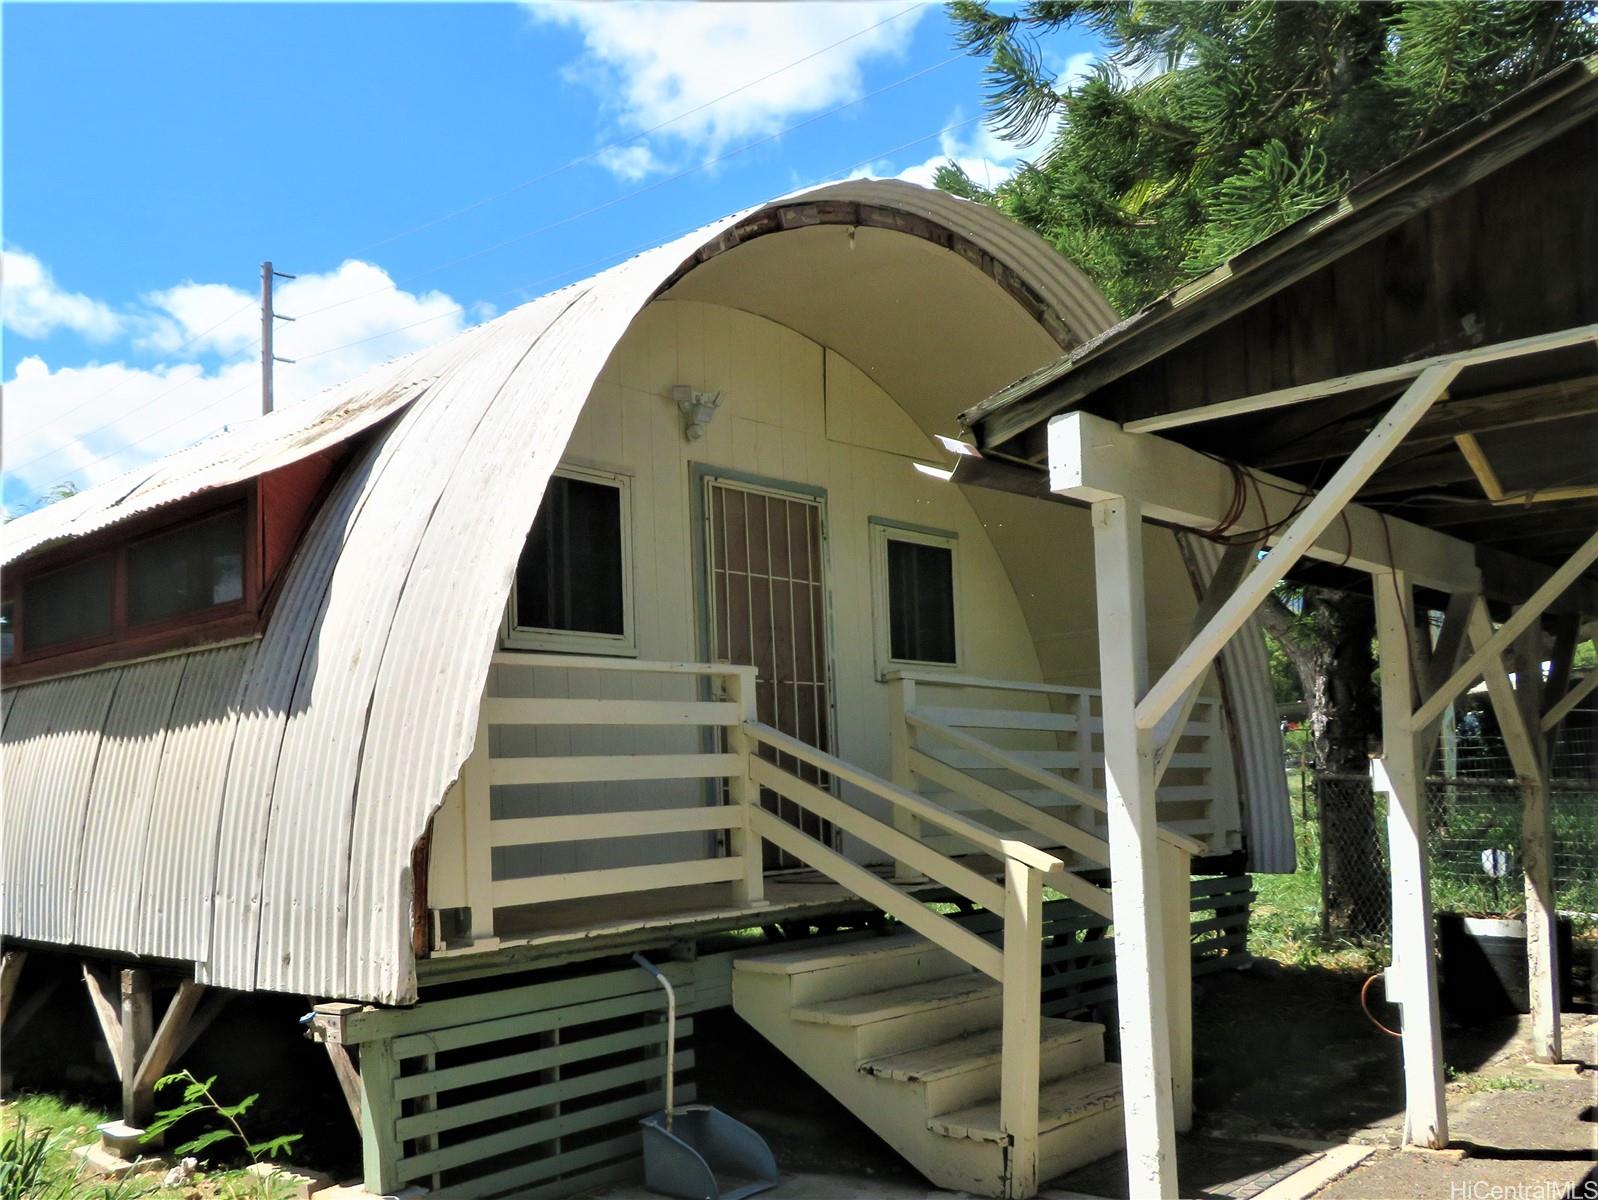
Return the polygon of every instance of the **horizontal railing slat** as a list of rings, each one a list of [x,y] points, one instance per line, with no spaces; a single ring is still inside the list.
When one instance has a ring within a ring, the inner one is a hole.
[[[495,908],[710,883],[728,882],[743,878],[743,859],[739,856],[617,868],[609,868],[493,881],[492,892]]]
[[[743,767],[740,755],[728,753],[690,754],[549,756],[488,759],[487,775],[490,785],[563,784],[567,783],[718,778],[742,774]]]
[[[396,1122],[398,1135],[406,1140],[447,1131],[619,1087],[662,1077],[664,1063],[664,1031],[660,1030],[661,1055],[613,1067],[565,1077],[529,1087],[402,1117]],[[677,1069],[686,1070],[692,1067],[695,1055],[691,1049],[679,1049],[675,1056]]]
[[[620,1032],[574,1041],[458,1066],[437,1068],[399,1077],[395,1082],[395,1095],[400,1099],[433,1096],[458,1088],[490,1082],[629,1050],[662,1045],[664,1034],[662,1025],[650,1024]],[[679,1016],[677,1023],[678,1037],[686,1037],[692,1034],[693,1018]]]
[[[444,1052],[530,1034],[547,1032],[645,1012],[663,1012],[666,1007],[663,992],[656,986],[657,990],[583,1004],[532,1012],[396,1038],[393,1044],[395,1057],[404,1058]],[[677,983],[679,1010],[692,1007],[693,988]]]
[[[602,726],[635,725],[728,726],[737,724],[741,717],[739,707],[735,703],[720,701],[539,698],[494,697],[485,701],[487,721],[492,725],[569,725]]]
[[[883,851],[988,909],[1003,911],[1004,888],[889,825],[846,804],[831,794],[762,759],[751,759],[751,778],[877,849]]]
[[[751,827],[767,840],[825,874],[944,949],[949,950],[980,971],[996,979],[1002,978],[1002,954],[999,949],[942,915],[932,911],[912,896],[763,809],[751,810]]]
[[[949,727],[1033,731],[1069,732],[1077,729],[1078,723],[1076,715],[1036,711],[934,706],[918,706],[914,711],[927,719]]]
[[[1045,874],[1060,871],[1064,866],[1058,859],[1018,842],[1011,841],[970,819],[942,809],[914,792],[896,785],[758,722],[744,722],[743,729],[755,740],[850,783],[950,832],[957,834],[995,856],[1009,857]]]
[[[642,1149],[642,1133],[635,1129],[621,1136],[493,1172],[428,1192],[428,1200],[479,1200],[480,1196],[497,1194],[515,1188],[517,1200],[550,1200],[588,1191],[604,1184],[628,1182],[642,1172],[637,1161]],[[608,1164],[573,1178],[571,1173],[597,1164]],[[529,1186],[558,1176],[568,1177],[534,1188]]]
[[[1106,811],[1105,799],[1095,793],[1049,772],[1009,758],[1005,751],[991,745],[972,735],[936,722],[920,712],[906,713],[906,721],[912,728],[925,731],[965,749],[1046,789],[1090,807],[1101,813]]]
[[[742,822],[741,809],[730,805],[715,805],[684,809],[616,811],[527,818],[502,818],[491,821],[489,827],[492,844],[496,846],[521,845],[721,830],[739,827]]]
[[[493,665],[522,668],[543,668],[563,670],[618,672],[645,674],[675,674],[717,677],[753,672],[754,668],[725,663],[683,662],[643,660],[609,656],[583,656],[534,652],[500,651],[493,655]]]

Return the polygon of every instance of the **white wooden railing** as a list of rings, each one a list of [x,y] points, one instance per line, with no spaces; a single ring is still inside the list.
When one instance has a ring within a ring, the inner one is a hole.
[[[1066,861],[1083,866],[1108,865],[1099,690],[1065,685],[978,678],[928,671],[895,671],[886,677],[890,695],[890,728],[894,783],[924,792],[955,812],[993,812],[1003,817],[1009,830],[1040,845],[1072,852]],[[1163,748],[1158,806],[1162,840],[1198,855],[1236,849],[1239,825],[1233,765],[1218,700],[1199,698],[1183,731]]]

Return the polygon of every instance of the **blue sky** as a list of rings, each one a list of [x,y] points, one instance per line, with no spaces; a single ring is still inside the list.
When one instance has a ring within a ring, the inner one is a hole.
[[[384,359],[419,347],[737,208],[816,181],[866,173],[924,180],[950,155],[981,177],[1001,179],[1024,150],[995,140],[981,125],[981,63],[958,54],[942,9],[901,3],[709,5],[6,5],[3,30],[4,506],[16,513],[63,479],[87,487],[258,411],[258,263],[267,258],[301,278],[280,284],[278,309],[301,319],[278,329],[278,353],[301,361],[277,370],[279,401],[291,404]],[[1083,71],[1094,47],[1069,32],[1046,49],[1061,74]]]

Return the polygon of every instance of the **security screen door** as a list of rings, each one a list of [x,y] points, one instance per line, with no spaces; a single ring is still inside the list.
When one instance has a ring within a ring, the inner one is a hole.
[[[833,747],[823,548],[823,507],[818,498],[711,476],[704,479],[711,659],[755,667],[758,720],[828,753]],[[833,826],[765,788],[760,797],[764,807],[830,846],[836,842]],[[791,757],[763,748],[761,754],[819,788],[830,789],[830,776]],[[768,870],[803,865],[766,842],[763,863]]]

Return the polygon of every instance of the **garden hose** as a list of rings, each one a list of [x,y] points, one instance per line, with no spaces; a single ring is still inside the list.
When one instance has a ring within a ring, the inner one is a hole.
[[[1403,1034],[1390,1028],[1381,1022],[1371,1011],[1368,1004],[1368,990],[1377,979],[1381,978],[1383,973],[1379,972],[1368,977],[1360,989],[1360,1002],[1362,1009],[1369,1020],[1382,1032],[1394,1038],[1401,1038]]]

